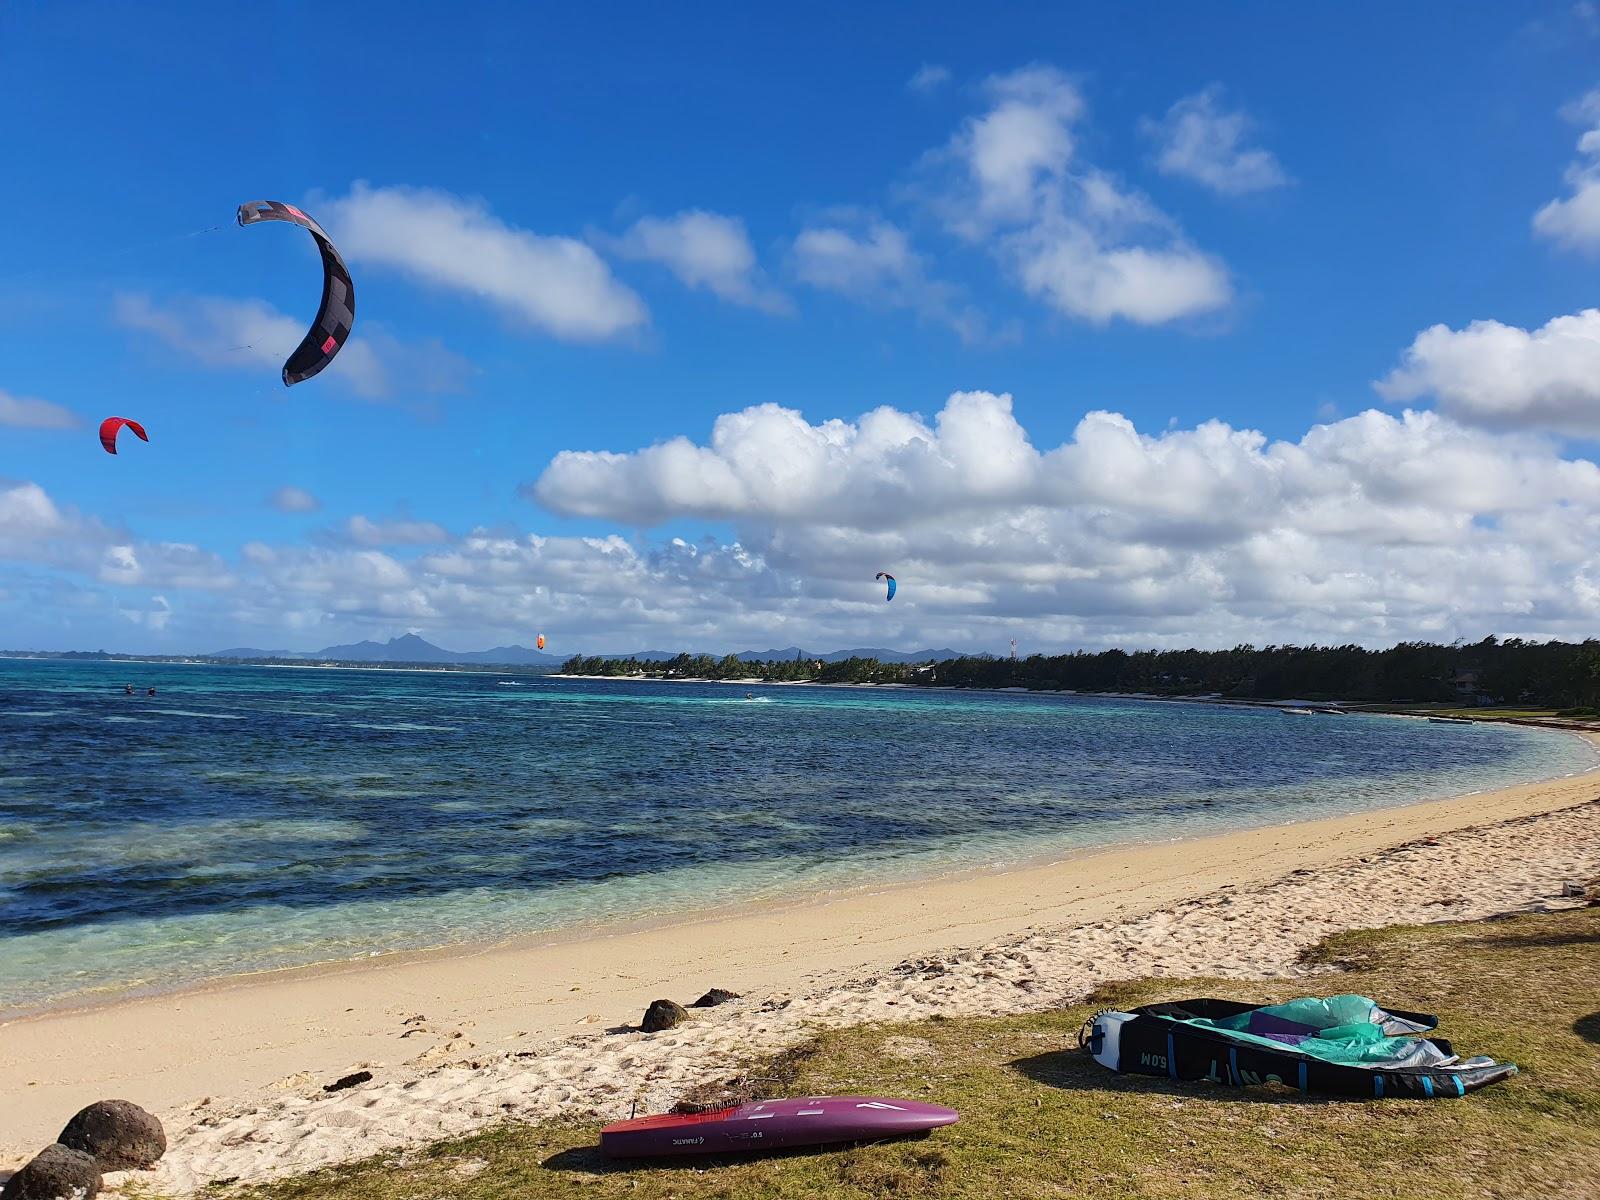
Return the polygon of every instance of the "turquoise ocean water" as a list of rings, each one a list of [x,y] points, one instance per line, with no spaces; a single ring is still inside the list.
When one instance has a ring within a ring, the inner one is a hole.
[[[1182,836],[1370,809],[1588,770],[1596,754],[1576,737],[1547,731],[1355,716],[1298,717],[1259,709],[1070,696],[582,681],[492,675],[0,660],[0,1010],[95,1000],[129,988],[167,988],[225,974],[517,935],[1016,862],[1095,845]]]

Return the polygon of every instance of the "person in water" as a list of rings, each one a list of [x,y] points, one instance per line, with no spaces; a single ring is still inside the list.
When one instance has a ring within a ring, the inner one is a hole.
[[[156,695],[156,689],[153,687],[148,687],[146,695],[152,697]]]
[[[131,695],[135,694],[135,690],[132,684],[125,684],[125,688],[124,690],[126,695]]]

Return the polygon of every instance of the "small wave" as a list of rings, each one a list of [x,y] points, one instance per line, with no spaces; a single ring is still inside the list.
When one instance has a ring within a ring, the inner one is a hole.
[[[105,722],[112,723],[145,723],[144,718],[131,717],[116,715],[110,715],[102,718]]]
[[[352,722],[349,727],[383,731],[397,731],[401,732],[420,731],[457,732],[457,728],[423,724],[402,722],[387,724]]]
[[[523,681],[509,680],[499,680],[497,682],[498,686],[512,686],[517,687],[524,686]]]
[[[187,710],[154,709],[146,709],[146,711],[163,714],[221,720],[242,720],[247,719],[241,714],[233,714],[213,712],[207,712]]]
[[[258,873],[259,865],[246,860],[188,865],[180,873],[183,878],[210,880],[224,878],[251,879]]]

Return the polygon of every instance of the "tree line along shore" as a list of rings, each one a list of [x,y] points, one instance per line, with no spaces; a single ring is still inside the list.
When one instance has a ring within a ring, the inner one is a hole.
[[[803,654],[791,659],[760,660],[736,655],[682,654],[664,659],[574,655],[556,670],[566,676],[677,680],[755,681],[775,683],[860,684],[1138,694],[1171,697],[1215,697],[1244,701],[1311,700],[1353,705],[1443,705],[1470,708],[1508,705],[1543,717],[1600,718],[1600,640],[1535,642],[1490,636],[1477,643],[1404,642],[1379,651],[1357,646],[1239,646],[1218,650],[1110,650],[1012,658],[976,654],[921,662],[889,662],[866,656],[829,661]],[[5,658],[224,666],[237,665],[535,675],[552,674],[551,667],[514,664],[124,654],[101,652],[0,651]]]
[[[1468,707],[1514,704],[1576,718],[1600,715],[1600,639],[1575,643],[1489,638],[1473,644],[1405,642],[1377,651],[1358,646],[1239,646],[1222,650],[1111,650],[1018,658],[969,656],[923,663],[884,662],[873,658],[850,658],[832,663],[805,656],[775,661],[683,654],[661,661],[577,655],[562,664],[561,674],[620,678],[742,680],[782,683],[864,684],[1144,694],[1178,697],[1216,696],[1248,700],[1301,699],[1373,704],[1453,704]]]

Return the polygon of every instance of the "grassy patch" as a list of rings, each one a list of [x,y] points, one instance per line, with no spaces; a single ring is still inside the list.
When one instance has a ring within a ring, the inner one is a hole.
[[[750,1068],[751,1076],[779,1074],[788,1094],[876,1093],[928,1099],[960,1109],[962,1122],[917,1141],[751,1159],[680,1160],[676,1165],[624,1166],[598,1156],[595,1123],[508,1127],[386,1161],[373,1161],[239,1193],[250,1200],[486,1200],[558,1197],[723,1200],[892,1197],[1027,1200],[1039,1198],[1339,1197],[1600,1197],[1600,910],[1586,909],[1498,921],[1356,932],[1331,939],[1311,955],[1339,972],[1310,981],[1145,981],[1110,988],[1086,1005],[1034,1017],[946,1020],[825,1032],[803,1053]],[[1522,1075],[1459,1101],[1313,1099],[1280,1087],[1238,1089],[1111,1075],[1074,1049],[1077,1028],[1097,1009],[1205,994],[1269,1002],[1308,992],[1364,991],[1397,1007],[1440,1013],[1443,1033],[1465,1054],[1486,1053],[1520,1063]]]
[[[1464,707],[1446,704],[1431,704],[1427,705],[1411,705],[1388,710],[1422,715],[1482,720],[1489,719],[1514,720],[1554,720],[1580,715],[1588,710],[1559,710],[1552,708],[1496,706],[1482,706]]]

